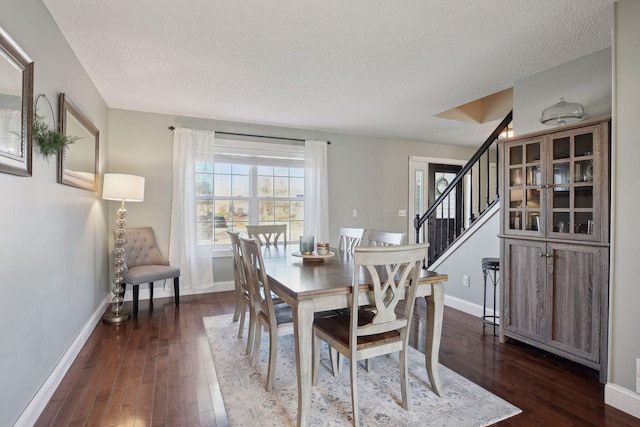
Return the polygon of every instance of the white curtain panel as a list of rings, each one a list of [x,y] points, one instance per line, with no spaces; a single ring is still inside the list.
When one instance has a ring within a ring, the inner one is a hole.
[[[316,242],[329,242],[328,193],[327,156],[327,141],[307,140],[305,143],[305,179],[304,183],[305,187],[304,196],[305,200],[304,207],[304,234],[310,236],[314,236]]]
[[[169,259],[170,263],[181,269],[180,287],[195,289],[213,288],[212,256],[212,245],[196,245],[196,214],[195,191],[195,160],[213,161],[213,155],[215,132],[211,131],[182,128],[176,128],[174,132],[173,161],[173,178]]]

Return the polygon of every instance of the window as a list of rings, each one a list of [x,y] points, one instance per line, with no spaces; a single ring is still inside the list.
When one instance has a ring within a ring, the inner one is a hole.
[[[456,218],[456,202],[457,198],[456,194],[457,188],[454,188],[448,195],[442,205],[442,209],[438,209],[436,212],[438,219],[443,218],[449,219]],[[437,199],[453,180],[456,176],[456,173],[435,171],[435,199]]]
[[[304,147],[297,146],[239,141],[216,140],[216,144],[213,159],[197,160],[195,164],[196,242],[200,245],[221,245],[230,244],[226,229],[246,234],[246,225],[251,224],[287,224],[287,241],[295,241],[303,234],[304,198]]]

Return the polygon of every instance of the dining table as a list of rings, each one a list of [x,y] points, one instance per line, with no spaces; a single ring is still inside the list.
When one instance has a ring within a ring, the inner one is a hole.
[[[309,426],[312,390],[313,324],[315,313],[349,308],[354,274],[359,274],[360,295],[359,306],[373,304],[373,296],[369,285],[362,281],[366,274],[363,269],[360,273],[354,273],[353,255],[349,252],[330,248],[329,255],[320,257],[316,255],[303,257],[297,244],[290,244],[284,247],[272,245],[262,247],[264,267],[268,274],[270,290],[292,307],[293,314],[298,394],[297,426]],[[421,269],[416,296],[426,298],[426,322],[425,363],[428,376],[432,389],[438,396],[444,395],[439,373],[438,356],[442,329],[444,306],[444,284],[448,279],[448,275]]]

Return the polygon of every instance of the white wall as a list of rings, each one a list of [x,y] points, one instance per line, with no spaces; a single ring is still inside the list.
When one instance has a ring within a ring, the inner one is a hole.
[[[577,102],[583,105],[588,118],[602,117],[611,114],[611,81],[612,77],[611,64],[611,47],[594,53],[515,82],[513,94],[514,128],[514,134],[519,135],[550,128],[539,122],[542,112],[545,108],[558,102],[563,96],[567,102]]]
[[[0,173],[2,239],[0,246],[0,402],[0,425],[12,425],[27,406],[80,332],[104,300],[109,290],[106,206],[97,193],[59,184],[56,180],[56,158],[46,162],[33,147],[33,177],[21,177]],[[79,63],[43,4],[40,0],[3,0],[0,4],[0,24],[35,62],[34,95],[45,93],[56,111],[58,92],[65,92],[100,129],[100,169],[105,170],[108,141],[108,112],[105,104]],[[40,109],[47,108],[41,101]]]
[[[353,226],[407,232],[407,217],[398,217],[398,210],[408,208],[408,160],[410,155],[464,159],[470,158],[474,150],[467,147],[458,147],[425,143],[386,140],[315,131],[192,118],[121,110],[111,110],[109,123],[111,139],[110,144],[110,172],[139,174],[146,177],[145,202],[127,204],[129,226],[150,224],[156,232],[159,246],[164,254],[168,253],[169,235],[169,219],[171,204],[171,181],[173,132],[167,129],[170,125],[230,132],[286,137],[328,140],[332,142],[328,149],[329,186],[330,202],[329,210],[331,243],[336,246],[340,226]],[[141,285],[141,298],[148,297],[147,288]],[[154,296],[168,295],[163,290],[155,289]],[[351,217],[354,209],[358,209],[358,218]]]
[[[110,110],[110,150],[111,172],[140,174],[148,178],[144,203],[127,205],[129,226],[151,224],[156,231],[161,249],[166,253],[168,249],[171,196],[167,190],[171,185],[171,156],[173,133],[167,127],[171,125],[232,132],[331,140],[328,152],[330,205],[330,223],[331,243],[337,244],[339,227],[343,225],[408,232],[406,218],[398,216],[398,209],[408,209],[408,159],[410,155],[448,158],[468,160],[475,150],[462,147],[358,137],[349,135],[230,122],[119,110]],[[580,93],[580,99],[570,99],[583,102],[590,116],[611,114],[611,49],[606,49],[516,82],[514,86],[514,129],[531,131],[548,128],[539,123],[538,119],[543,108],[555,102],[558,92],[567,93],[568,100],[573,93]],[[455,279],[450,281],[451,296],[463,299],[473,305],[482,305],[483,298],[481,286],[460,289],[461,275],[458,268],[453,268]],[[481,276],[479,257],[469,264],[468,271],[473,283],[478,283]],[[484,243],[485,247],[494,247],[498,257],[498,228]],[[159,295],[170,296],[171,289],[156,291]],[[147,289],[142,285],[141,298],[147,297]],[[354,209],[358,210],[358,218],[351,216]],[[110,223],[116,220],[111,216]]]
[[[636,358],[640,358],[640,337],[637,329],[640,324],[640,285],[638,281],[638,255],[640,198],[638,194],[640,147],[639,139],[640,131],[640,2],[633,0],[621,0],[616,3],[614,41],[614,114],[613,127],[614,141],[612,153],[613,184],[612,199],[612,277],[610,301],[610,382],[635,392]],[[640,402],[640,395],[634,393],[636,402]],[[636,416],[640,416],[640,403],[637,407]]]

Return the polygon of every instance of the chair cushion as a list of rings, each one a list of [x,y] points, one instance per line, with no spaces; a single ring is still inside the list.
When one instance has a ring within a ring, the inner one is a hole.
[[[180,269],[172,266],[158,265],[144,265],[130,268],[124,277],[124,283],[135,285],[138,285],[142,283],[149,283],[158,280],[162,280],[181,276],[180,275]]]
[[[140,227],[138,228],[131,228],[126,231],[125,255],[126,267],[131,268],[143,265],[169,265],[168,261],[163,256],[157,246],[154,233],[151,227]]]
[[[350,314],[336,315],[338,316],[315,318],[314,322],[314,326],[328,335],[332,336],[346,347],[349,346],[350,318]],[[384,333],[358,337],[358,349],[367,348],[373,346],[392,342],[396,342],[400,340],[400,333],[397,331],[390,331]],[[363,326],[369,323],[376,314],[370,311],[359,311],[358,320],[359,326]]]

